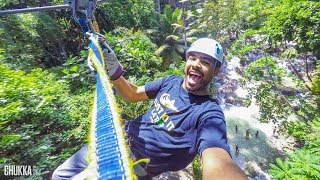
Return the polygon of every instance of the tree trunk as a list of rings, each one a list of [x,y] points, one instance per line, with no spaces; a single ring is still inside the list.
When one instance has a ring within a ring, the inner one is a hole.
[[[157,0],[158,11],[158,15],[160,19],[161,9],[160,0]]]
[[[65,48],[65,44],[64,44],[62,39],[59,39],[58,42],[60,51],[62,56],[61,63],[64,63],[64,60],[68,58],[68,56]]]
[[[306,75],[309,81],[312,82],[312,80],[310,76],[309,71],[308,58],[307,53],[305,56],[305,63],[306,71]]]

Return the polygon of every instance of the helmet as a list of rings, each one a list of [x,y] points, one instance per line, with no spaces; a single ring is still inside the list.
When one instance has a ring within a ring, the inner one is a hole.
[[[216,59],[220,62],[222,63],[223,61],[223,50],[220,44],[220,43],[213,39],[207,38],[200,38],[190,45],[192,46],[187,50],[187,55],[191,52],[199,52],[210,56]]]

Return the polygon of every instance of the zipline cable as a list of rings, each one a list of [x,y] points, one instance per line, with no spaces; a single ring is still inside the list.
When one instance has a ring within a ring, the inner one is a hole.
[[[22,13],[31,12],[42,11],[55,10],[62,9],[66,9],[70,8],[70,5],[66,4],[65,5],[61,5],[47,6],[38,7],[34,7],[19,9],[5,10],[1,10],[0,12],[0,16],[8,15],[13,14]]]
[[[24,13],[30,12],[45,11],[51,10],[68,9],[73,9],[73,7],[71,5],[71,1],[69,0],[65,0],[65,4],[61,5],[44,6],[36,7],[32,7],[17,9],[4,10],[0,10],[0,16],[11,15],[11,14]],[[105,2],[108,0],[98,0],[97,3]],[[79,6],[77,10],[79,10],[79,8],[83,8],[85,7]],[[81,4],[83,4],[82,2]]]

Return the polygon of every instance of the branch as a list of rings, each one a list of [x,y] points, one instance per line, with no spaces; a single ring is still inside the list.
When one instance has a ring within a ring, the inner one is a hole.
[[[294,66],[291,62],[290,58],[289,61],[289,63],[292,68],[293,69],[295,74],[297,75],[300,80],[302,80],[309,91],[313,91],[311,89],[303,78]]]
[[[281,97],[292,110],[296,115],[304,119],[306,123],[307,121],[307,119],[301,115],[296,112],[294,108],[289,102],[287,98],[282,94],[280,90],[277,86],[275,80],[273,78],[273,74],[271,74],[269,67],[267,63],[267,56],[266,59],[267,71],[272,81],[273,85],[277,92]]]
[[[309,68],[308,63],[307,56],[306,54],[305,59],[306,73],[307,77],[310,82],[312,82],[312,80],[309,73]]]
[[[65,46],[62,40],[60,39],[59,38],[58,43],[59,47],[61,55],[62,55],[61,63],[63,63],[63,60],[67,59],[68,57],[67,53],[65,49]]]

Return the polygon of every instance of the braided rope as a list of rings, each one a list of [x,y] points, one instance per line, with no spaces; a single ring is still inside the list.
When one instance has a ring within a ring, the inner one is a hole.
[[[89,154],[88,158],[90,173],[89,179],[137,179],[133,172],[132,163],[129,157],[129,151],[125,141],[125,135],[122,128],[122,121],[117,108],[115,96],[114,96],[111,84],[104,68],[104,62],[101,48],[98,42],[98,35],[94,34],[90,34],[90,40],[88,61],[90,61],[94,67],[97,73],[96,74],[97,79],[95,99],[92,115],[92,120],[90,128],[89,145]]]

